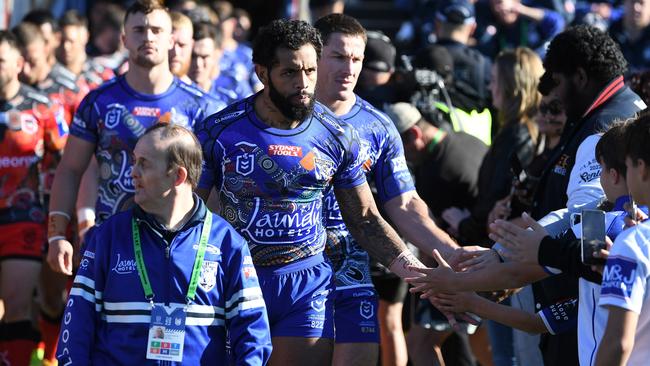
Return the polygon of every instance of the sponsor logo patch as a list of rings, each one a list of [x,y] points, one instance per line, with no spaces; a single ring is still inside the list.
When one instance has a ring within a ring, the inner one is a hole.
[[[622,257],[610,257],[603,271],[603,277],[601,287],[601,295],[611,295],[628,299],[631,295],[636,273],[637,265],[636,261]]]
[[[301,157],[303,156],[302,147],[297,146],[283,145],[269,145],[267,154],[270,156],[284,156]]]

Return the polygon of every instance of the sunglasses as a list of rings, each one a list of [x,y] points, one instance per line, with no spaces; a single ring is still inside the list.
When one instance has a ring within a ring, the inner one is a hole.
[[[547,115],[551,115],[556,116],[562,113],[563,109],[560,102],[557,100],[553,100],[547,103],[541,103],[539,106],[539,112],[542,114]]]

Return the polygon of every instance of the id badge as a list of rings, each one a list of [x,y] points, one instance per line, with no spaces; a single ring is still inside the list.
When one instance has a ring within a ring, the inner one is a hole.
[[[146,359],[180,362],[182,361],[185,330],[186,314],[183,308],[176,308],[169,314],[163,305],[154,305],[151,312],[151,320],[147,343],[147,352]]]

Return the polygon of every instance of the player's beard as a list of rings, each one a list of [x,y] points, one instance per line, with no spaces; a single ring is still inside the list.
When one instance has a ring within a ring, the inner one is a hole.
[[[306,106],[301,104],[297,105],[291,103],[290,98],[298,96],[302,93],[295,93],[285,97],[275,88],[271,80],[269,78],[269,96],[274,105],[280,110],[283,115],[293,121],[302,121],[312,114],[314,107],[315,101],[313,93],[306,93],[309,97],[309,102]]]
[[[140,54],[139,49],[133,60],[134,63],[139,66],[145,68],[152,68],[160,64],[164,61],[162,56],[159,54],[157,54],[158,57],[145,56],[145,55]]]

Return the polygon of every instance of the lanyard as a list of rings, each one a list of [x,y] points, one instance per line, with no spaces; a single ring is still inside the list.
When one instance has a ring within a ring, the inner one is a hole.
[[[212,219],[212,214],[208,211],[205,219],[200,238],[199,245],[195,259],[192,272],[189,286],[186,298],[188,304],[193,300],[196,294],[196,290],[198,283],[201,265],[202,265],[207,244],[208,237],[211,229]],[[132,231],[133,241],[137,270],[144,290],[145,298],[153,303],[153,299],[154,295],[151,286],[146,269],[142,252],[139,227],[134,217],[132,220]]]

